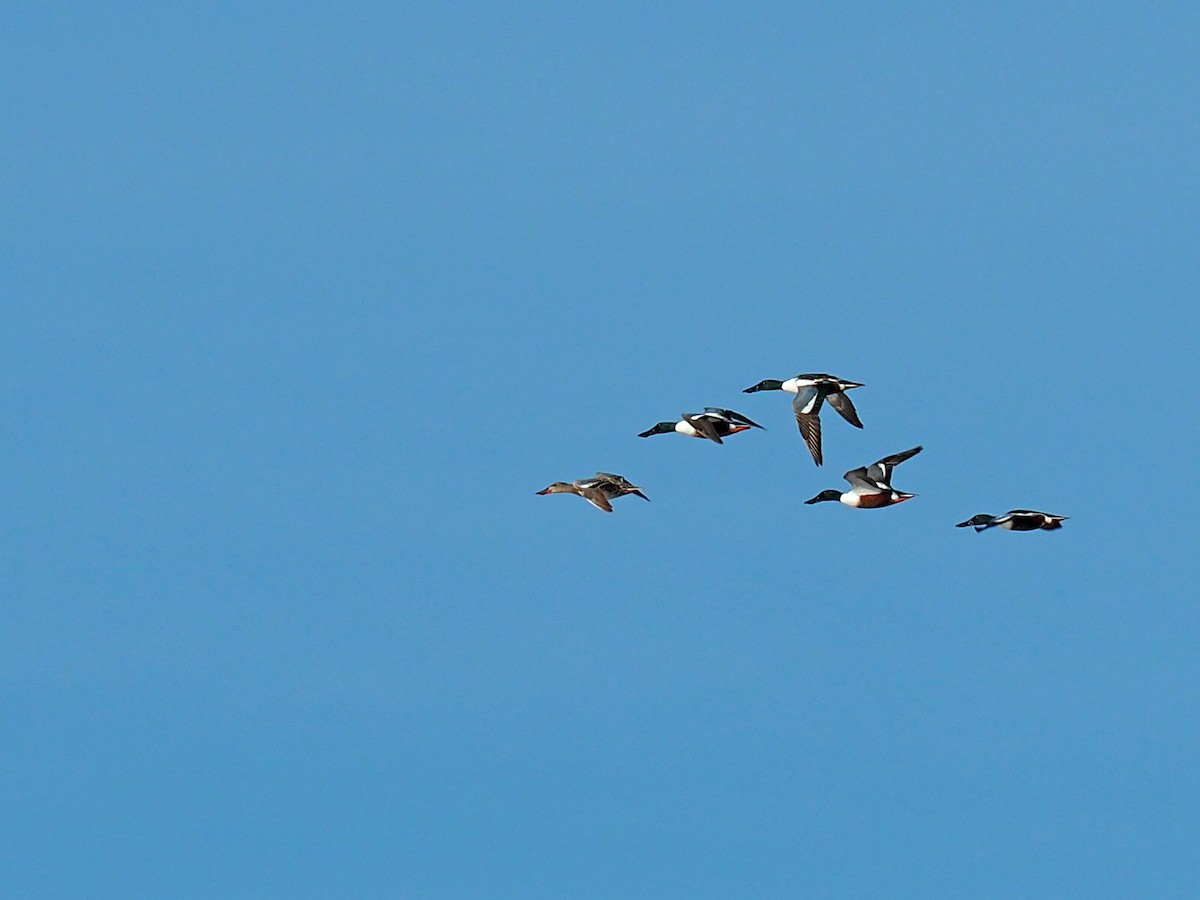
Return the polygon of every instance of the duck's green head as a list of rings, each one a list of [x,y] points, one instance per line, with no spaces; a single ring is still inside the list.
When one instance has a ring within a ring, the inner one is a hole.
[[[957,523],[956,527],[963,527],[988,525],[994,517],[988,514],[978,514],[963,522]]]
[[[782,390],[783,381],[778,380],[766,379],[751,387],[744,389],[743,393],[751,393],[766,390]]]
[[[805,502],[806,505],[811,505],[819,502],[830,501],[840,501],[841,497],[841,492],[831,489],[820,492],[819,494]]]
[[[649,429],[637,435],[644,438],[657,434],[674,432],[676,422],[660,422]]]

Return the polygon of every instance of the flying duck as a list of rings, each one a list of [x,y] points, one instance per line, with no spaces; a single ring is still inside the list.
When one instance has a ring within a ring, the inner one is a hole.
[[[572,493],[582,497],[594,506],[606,512],[613,512],[611,500],[630,493],[649,501],[648,497],[642,493],[640,488],[630,482],[623,476],[610,473],[597,472],[595,477],[580,479],[570,482],[554,482],[535,494],[542,495],[557,493]]]
[[[709,439],[719,444],[723,443],[722,438],[753,428],[763,428],[759,424],[732,410],[717,408],[705,408],[704,413],[684,413],[678,422],[661,422],[637,436],[645,438],[657,434],[676,432],[693,437]]]
[[[896,466],[920,452],[924,447],[919,446],[886,457],[868,466],[861,467],[845,472],[843,477],[851,486],[850,491],[842,492],[832,489],[823,491],[805,503],[809,505],[824,501],[837,501],[855,508],[877,508],[896,504],[912,498],[914,494],[898,491],[891,486],[891,474]]]
[[[801,433],[817,466],[823,465],[819,412],[825,399],[848,422],[859,429],[863,427],[852,402],[845,392],[864,385],[826,374],[810,373],[798,375],[785,381],[766,379],[742,392],[749,393],[766,390],[782,390],[796,394],[793,403],[794,414]]]
[[[1016,509],[999,516],[987,514],[978,514],[964,522],[958,523],[956,527],[973,526],[977,533],[995,526],[1014,531],[1051,530],[1060,529],[1064,520],[1068,517],[1024,509]]]

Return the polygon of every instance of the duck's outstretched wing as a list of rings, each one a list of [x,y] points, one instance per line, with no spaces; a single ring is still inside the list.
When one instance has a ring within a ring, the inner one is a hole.
[[[922,451],[923,446],[918,446],[886,457],[872,464],[866,468],[866,477],[877,482],[882,486],[890,486],[892,472],[896,466]]]
[[[796,415],[805,414],[818,415],[827,392],[822,386],[815,385],[802,386],[793,399],[793,408]]]
[[[863,427],[853,403],[847,394],[842,391],[832,391],[827,396],[828,403],[848,422],[859,429]]]
[[[719,444],[723,443],[722,439],[712,420],[704,415],[683,414],[682,418],[695,428],[700,436],[714,441]]]
[[[613,508],[609,499],[600,487],[584,487],[580,486],[578,490],[579,495],[598,508],[606,512],[612,512]]]
[[[843,477],[851,486],[856,491],[868,493],[879,493],[883,490],[890,490],[890,486],[878,483],[870,473],[870,468],[864,466],[844,472]]]
[[[823,462],[821,443],[821,427],[819,415],[798,413],[795,417],[801,434],[809,450],[816,465],[821,466]]]
[[[816,465],[824,465],[821,446],[821,429],[819,413],[824,397],[822,390],[816,384],[802,387],[793,400],[793,409],[798,426]]]

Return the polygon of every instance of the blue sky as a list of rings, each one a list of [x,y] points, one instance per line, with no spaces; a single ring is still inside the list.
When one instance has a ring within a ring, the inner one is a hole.
[[[700,897],[1185,896],[1193,892],[1200,803],[1195,523],[1197,420],[1200,16],[1189,4],[1012,4],[999,7],[659,4],[465,6],[364,4],[339,12],[318,4],[25,6],[8,11],[0,43],[3,84],[2,459],[0,885],[6,896]],[[781,393],[740,394],[741,388],[804,371],[829,371],[867,384],[854,394],[864,431],[825,414],[825,467],[812,466]],[[918,499],[880,512],[801,504],[846,470],[920,442],[895,481]],[[703,405],[734,407],[768,427],[716,444],[636,432]],[[647,489],[605,516],[577,499],[533,492],[600,469],[625,473]],[[972,533],[954,522],[1025,505],[1071,516],[1061,533]]]

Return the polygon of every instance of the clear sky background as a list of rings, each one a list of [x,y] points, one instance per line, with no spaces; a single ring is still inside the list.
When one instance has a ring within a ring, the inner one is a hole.
[[[1194,896],[1200,840],[1200,655],[1196,541],[1200,244],[1200,14],[1194,4],[1009,3],[968,10],[939,4],[467,4],[153,4],[12,5],[0,29],[2,213],[0,673],[0,892],[9,897],[679,897]],[[865,431],[825,413],[825,467],[811,464],[782,393],[740,394],[755,381],[822,370],[867,383],[854,393]],[[852,468],[921,442],[895,480],[917,499],[881,512],[801,503]],[[733,407],[767,426],[724,444],[636,432],[704,405]],[[647,490],[606,516],[578,499],[533,492],[600,469],[625,473]],[[954,522],[1025,505],[1071,516],[1060,533],[970,532]]]

